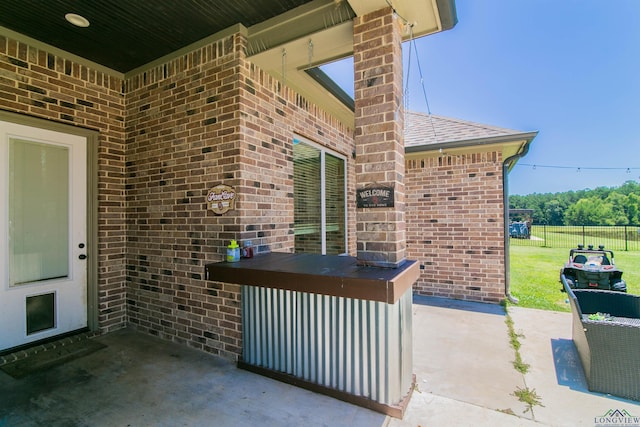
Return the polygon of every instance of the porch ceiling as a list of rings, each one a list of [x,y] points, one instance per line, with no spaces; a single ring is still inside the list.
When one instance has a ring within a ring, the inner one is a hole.
[[[17,32],[120,72],[125,73],[215,33],[239,23],[249,27],[281,14],[311,1],[309,0],[261,0],[239,1],[199,0],[168,0],[146,1],[118,0],[85,1],[71,0],[1,0],[0,5],[0,25]],[[91,25],[86,28],[76,27],[65,20],[66,13],[75,13],[88,19]]]
[[[279,78],[310,99],[342,117],[351,115],[349,109],[334,98],[303,70],[351,55],[353,50],[352,20],[355,16],[365,14],[392,4],[397,13],[412,23],[414,35],[419,36],[448,29],[456,25],[454,0],[242,0],[232,1],[210,0],[158,0],[152,1],[112,0],[90,1],[66,0],[1,0],[0,5],[0,35],[22,36],[27,42],[35,41],[67,52],[110,70],[126,75],[224,30],[239,24],[247,28],[248,40],[247,54],[254,63]],[[64,20],[67,13],[78,14],[88,19],[91,24],[85,28],[77,27]],[[283,61],[283,48],[287,55]]]

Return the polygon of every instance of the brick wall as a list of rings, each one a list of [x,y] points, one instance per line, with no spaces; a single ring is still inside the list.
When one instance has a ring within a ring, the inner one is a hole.
[[[99,321],[100,328],[106,332],[124,327],[126,321],[125,312],[125,232],[126,228],[124,199],[125,133],[123,83],[121,79],[0,35],[0,109],[99,131],[98,201],[99,219],[98,265]]]
[[[241,350],[239,285],[203,281],[204,264],[222,260],[229,239],[252,239],[258,251],[292,251],[294,246],[293,225],[293,137],[296,133],[348,157],[349,253],[355,255],[355,166],[350,154],[354,151],[353,132],[330,115],[251,64],[244,56],[245,37],[237,34],[125,79],[118,78],[0,36],[0,108],[99,131],[99,326],[105,333],[132,324],[141,330],[234,359]],[[239,195],[235,210],[219,216],[207,209],[205,199],[208,189],[222,182],[235,187]]]
[[[504,299],[504,222],[501,154],[496,152],[406,160],[407,222],[407,244],[408,258],[419,260],[422,269],[420,277],[413,290],[418,294],[495,303]]]
[[[204,264],[222,260],[230,239],[251,239],[258,251],[293,251],[293,137],[296,133],[350,157],[353,147],[352,131],[244,59],[244,36],[236,34],[128,79],[126,83],[127,130],[128,292],[129,321],[141,330],[233,359],[241,352],[240,298],[238,285],[203,281]],[[239,196],[235,210],[219,216],[207,209],[205,200],[208,189],[221,183],[235,187]],[[349,198],[353,197],[354,182],[350,178]],[[351,235],[351,253],[356,248]],[[352,178],[354,166],[350,163],[349,168]],[[349,230],[355,229],[352,218]]]
[[[388,7],[354,19],[355,127],[356,157],[356,179],[358,188],[381,184],[394,188],[394,207],[357,210],[357,257],[360,264],[387,267],[398,267],[406,258],[404,202],[404,115],[402,107],[402,25],[392,8]]]
[[[239,119],[237,100],[239,92],[234,41],[231,37],[129,78],[126,82],[128,255],[128,321],[143,331],[220,354],[238,352],[240,347],[239,286],[203,282],[203,266],[206,260],[221,261],[223,242],[240,231],[237,209],[220,218],[206,208],[206,195],[209,188],[221,183],[238,187],[239,159],[238,137]]]

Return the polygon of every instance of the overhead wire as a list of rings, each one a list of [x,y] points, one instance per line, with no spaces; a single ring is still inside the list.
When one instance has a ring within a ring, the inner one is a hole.
[[[406,111],[409,107],[409,88],[412,52],[415,50],[416,62],[420,79],[420,83],[431,127],[435,141],[437,142],[438,140],[437,134],[431,111],[426,89],[420,60],[413,30],[414,24],[400,14],[397,11],[389,0],[386,0],[387,5],[390,7],[395,15],[402,20],[404,25],[409,28],[409,55],[407,63],[407,70],[405,82],[405,87],[403,91],[403,103]]]
[[[585,170],[623,170],[630,174],[632,170],[640,170],[640,167],[593,167],[573,166],[551,165],[546,165],[523,163],[517,163],[516,166],[527,167],[532,167],[532,169],[542,168],[561,169],[574,169],[578,172]]]
[[[408,110],[409,104],[409,84],[411,73],[411,60],[413,51],[415,51],[416,63],[420,79],[420,83],[428,115],[435,140],[437,141],[437,136],[428,98],[418,51],[413,30],[414,24],[397,12],[390,0],[386,0],[387,5],[391,8],[394,14],[403,21],[403,24],[409,28],[410,35],[409,42],[409,56],[407,62],[407,69],[403,92],[404,104],[405,110]],[[575,169],[577,173],[586,170],[623,170],[629,173],[634,170],[640,170],[640,167],[593,167],[571,166],[545,165],[521,163],[516,163],[516,166],[532,167],[533,169],[540,168],[563,169]]]

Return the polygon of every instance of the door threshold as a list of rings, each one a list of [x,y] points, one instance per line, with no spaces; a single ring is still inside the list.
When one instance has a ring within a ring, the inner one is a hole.
[[[31,354],[41,351],[46,351],[57,347],[57,346],[90,338],[99,334],[99,332],[91,332],[88,327],[86,327],[58,335],[0,351],[0,365],[18,360],[26,357]]]

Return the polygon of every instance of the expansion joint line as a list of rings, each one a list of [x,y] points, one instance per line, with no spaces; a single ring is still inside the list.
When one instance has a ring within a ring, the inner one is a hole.
[[[520,338],[524,338],[523,334],[515,332],[514,323],[512,318],[508,310],[508,304],[505,303],[505,322],[507,326],[510,344],[515,353],[515,359],[513,362],[514,369],[521,373],[523,381],[524,388],[517,387],[512,395],[518,398],[519,401],[527,405],[524,413],[531,411],[532,420],[535,421],[535,417],[534,406],[540,406],[544,407],[535,389],[530,389],[527,384],[526,378],[526,374],[531,366],[522,361],[521,355],[519,350],[521,345]]]

